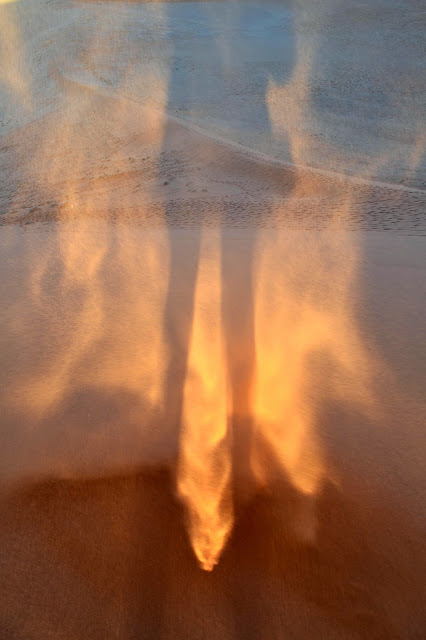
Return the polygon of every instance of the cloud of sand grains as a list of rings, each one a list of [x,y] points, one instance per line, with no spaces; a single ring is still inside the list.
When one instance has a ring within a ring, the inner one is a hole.
[[[27,436],[34,439],[38,426],[61,415],[61,408],[87,389],[93,394],[101,393],[110,398],[128,397],[141,408],[141,438],[149,416],[162,410],[165,373],[168,360],[162,321],[166,302],[169,268],[167,235],[162,222],[162,206],[157,207],[156,224],[144,235],[127,225],[128,212],[138,208],[139,218],[145,219],[151,196],[151,185],[159,178],[168,78],[167,68],[154,66],[142,77],[134,72],[133,63],[135,53],[127,39],[128,21],[132,19],[117,2],[100,11],[90,38],[78,32],[79,24],[64,25],[61,43],[48,41],[45,48],[55,46],[59,49],[49,67],[49,76],[55,83],[54,107],[37,125],[36,150],[25,157],[25,179],[16,189],[9,207],[18,209],[27,193],[36,193],[38,200],[54,213],[50,227],[48,251],[43,252],[28,239],[26,258],[20,266],[26,289],[12,301],[6,318],[9,343],[20,343],[19,368],[11,366],[2,395],[5,412],[19,414],[21,424],[31,424]],[[30,74],[25,64],[25,44],[19,33],[19,16],[2,6],[0,10],[9,21],[1,21],[2,58],[10,61],[0,69],[1,79],[19,103],[28,102]],[[144,99],[141,104],[126,95],[137,82],[142,84]],[[96,445],[98,424],[87,439],[86,459]],[[167,20],[159,4],[156,18],[163,32],[167,31]],[[146,153],[141,166],[136,164],[141,145]],[[72,441],[72,430],[62,434],[64,444]],[[135,193],[138,173],[145,187]],[[61,440],[61,421],[58,417],[56,439]],[[17,318],[12,324],[7,318]]]
[[[66,7],[55,37],[47,30],[33,33],[36,56],[27,57],[20,3],[0,1],[0,58],[9,62],[0,68],[0,91],[10,119],[17,107],[30,116],[38,94],[35,60],[45,72],[46,98],[40,113],[26,119],[27,145],[20,157],[19,144],[10,210],[22,210],[35,193],[41,206],[30,209],[35,220],[43,207],[55,212],[44,251],[27,238],[27,258],[17,268],[25,285],[22,295],[14,295],[0,327],[0,343],[5,352],[13,344],[1,400],[3,415],[16,415],[37,447],[37,424],[58,428],[57,442],[72,442],[72,430],[64,417],[89,389],[88,414],[94,397],[128,405],[142,442],[159,437],[151,417],[157,415],[156,428],[178,428],[176,492],[186,511],[190,543],[202,569],[211,571],[217,563],[234,527],[235,465],[237,396],[250,425],[247,431],[250,482],[273,491],[283,481],[290,484],[309,506],[298,532],[308,541],[316,538],[315,500],[330,475],[320,433],[323,398],[341,400],[371,415],[378,411],[373,382],[380,365],[360,327],[357,315],[360,238],[346,224],[354,213],[357,184],[337,175],[320,175],[308,167],[316,117],[311,75],[321,50],[320,27],[333,13],[328,10],[338,2],[292,2],[296,54],[290,80],[281,83],[271,78],[265,96],[255,96],[267,111],[274,140],[290,146],[293,178],[286,194],[266,205],[248,253],[246,279],[238,258],[224,260],[225,227],[204,226],[184,240],[169,227],[174,204],[194,141],[187,130],[166,113],[179,76],[179,60],[173,58],[167,3],[149,3],[151,32],[145,28],[145,20],[135,14],[139,3],[93,3],[83,3],[87,24]],[[235,59],[249,50],[233,44],[233,19],[238,24],[242,4],[229,2],[225,29],[215,6],[204,9],[211,19],[202,38],[223,52],[217,73],[228,74],[228,82],[236,82],[247,61]],[[185,355],[186,363],[175,367],[183,382],[178,415],[168,415],[168,385],[173,384],[173,349]],[[301,204],[323,223],[316,230],[288,230],[287,213]],[[168,333],[172,319],[185,317],[189,328],[187,346],[173,344]],[[96,426],[84,434],[86,466],[101,441]],[[365,190],[380,167],[391,161],[387,148],[362,176]],[[179,270],[194,237],[193,263],[177,284],[172,264]],[[218,162],[210,150],[219,148],[226,159],[227,147],[215,147],[210,136],[203,146],[203,163]],[[118,443],[122,414],[110,410],[106,419]],[[414,166],[424,155],[425,137],[420,136],[411,161]],[[169,303],[180,295],[190,307],[176,314]],[[243,327],[233,350],[228,325]],[[327,139],[322,147],[330,160],[339,154]],[[239,277],[251,302],[238,305],[244,294],[234,286]],[[173,185],[164,179],[172,163],[179,177]],[[242,389],[229,379],[238,368]],[[6,260],[17,265],[12,244]],[[190,96],[184,96],[186,115],[191,114]],[[185,82],[197,94],[198,84],[191,78]],[[227,323],[223,320],[231,307],[236,317]],[[195,100],[197,114],[207,108]],[[233,179],[215,181],[229,187]]]

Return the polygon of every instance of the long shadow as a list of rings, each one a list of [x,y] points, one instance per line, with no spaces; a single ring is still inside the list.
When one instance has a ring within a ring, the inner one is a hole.
[[[201,48],[196,50],[200,60],[200,69],[188,71],[185,62],[185,42],[178,38],[181,21],[185,25],[185,14],[179,5],[165,4],[174,50],[170,65],[170,72],[166,112],[190,114],[206,95],[214,94],[211,87],[217,86],[217,95],[225,95],[230,88],[230,79],[247,72],[255,77],[258,94],[263,95],[263,99],[256,102],[253,118],[269,133],[272,129],[266,99],[270,80],[280,83],[290,77],[294,63],[294,53],[291,46],[294,37],[288,28],[282,50],[282,69],[263,63],[259,65],[250,61],[251,47],[259,44],[258,38],[248,41],[239,34],[249,28],[260,18],[264,19],[262,9],[243,2],[229,2],[225,8],[211,9],[201,3],[192,9],[203,35]],[[238,417],[233,427],[244,436],[234,438],[234,458],[240,462],[233,468],[241,470],[243,458],[248,463],[248,449],[250,438],[250,395],[255,363],[254,344],[254,257],[259,227],[273,214],[273,205],[266,205],[241,220],[239,206],[223,197],[216,219],[221,228],[222,320],[225,335],[233,411]],[[189,209],[187,217],[176,210],[176,201],[169,201],[165,208],[164,217],[169,236],[170,272],[164,325],[171,353],[165,387],[165,413],[175,421],[172,431],[178,439],[182,408],[183,388],[186,374],[189,343],[193,321],[195,285],[199,266],[201,234],[212,222],[208,213],[200,213],[193,222]],[[164,143],[160,161],[159,176],[165,187],[185,175],[190,153],[180,139],[173,122],[167,121],[164,132]],[[244,240],[239,256],[235,258],[235,240],[229,230],[243,225],[250,229]],[[219,162],[222,170],[226,176],[226,160],[209,156],[208,150],[200,162]],[[294,185],[295,175],[286,171],[285,194],[290,195]],[[177,230],[190,226],[191,241],[183,248],[181,235]],[[235,28],[224,34],[219,30],[226,25],[217,22],[223,11],[227,11],[227,26]],[[240,169],[250,171],[252,163],[241,159]],[[280,41],[274,30],[272,47],[280,49]],[[185,202],[185,187],[176,196]],[[247,469],[241,473],[243,478],[249,476]]]

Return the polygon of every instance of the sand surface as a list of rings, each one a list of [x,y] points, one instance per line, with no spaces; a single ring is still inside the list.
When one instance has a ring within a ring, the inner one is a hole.
[[[257,638],[422,638],[424,630],[425,520],[425,329],[426,207],[422,74],[425,70],[420,2],[78,2],[22,0],[0,3],[0,56],[11,61],[0,73],[0,569],[0,636],[6,639]],[[211,300],[221,302],[205,324],[212,337],[220,325],[227,355],[221,372],[227,383],[235,521],[217,567],[211,573],[200,570],[190,544],[187,510],[177,496],[178,459],[184,446],[182,418],[199,400],[188,384],[194,332]],[[284,354],[270,388],[289,388],[289,407],[313,417],[293,442],[291,429],[279,431],[285,449],[296,449],[296,471],[284,450],[274,456],[272,435],[253,410],[256,378],[274,353]],[[263,490],[249,471],[257,427],[263,430],[271,476]]]
[[[185,528],[186,516],[176,497],[176,460],[180,430],[179,405],[188,348],[184,329],[179,339],[173,329],[182,319],[182,302],[190,300],[191,265],[197,245],[198,231],[176,230],[166,239],[161,231],[108,224],[109,252],[97,279],[96,295],[102,297],[105,315],[93,341],[83,310],[90,286],[70,295],[55,281],[60,255],[58,244],[79,231],[38,224],[2,229],[0,241],[9,271],[1,286],[2,312],[2,496],[0,512],[1,560],[2,564],[0,622],[6,638],[84,637],[209,638],[307,637],[334,638],[421,638],[424,618],[423,583],[425,566],[424,527],[424,386],[426,374],[423,352],[425,303],[418,295],[425,277],[424,238],[369,232],[359,270],[363,288],[356,316],[366,342],[386,363],[373,382],[380,412],[372,416],[331,392],[325,375],[315,377],[315,391],[321,401],[315,432],[325,463],[325,475],[316,494],[307,499],[283,477],[267,493],[247,491],[244,473],[247,449],[244,419],[233,417],[236,524],[217,568],[207,574],[197,566]],[[135,288],[119,275],[124,263],[119,247],[128,247],[130,236],[142,251],[147,243],[165,256],[169,241],[181,257],[168,322],[174,346],[171,362],[156,341],[162,320],[157,296],[163,278],[157,264],[155,282],[147,280],[144,262],[131,263]],[[231,266],[236,259],[247,266],[253,231],[227,230],[223,238],[230,280],[236,276]],[[225,309],[231,340],[240,339],[249,292],[231,289],[238,311],[230,303]],[[43,304],[31,288],[31,270],[50,252],[50,275],[43,275]],[[95,251],[106,230],[98,221],[85,230],[85,250]],[[315,231],[288,231],[284,234],[296,252]],[[163,379],[161,401],[153,404],[148,391]],[[152,366],[153,347],[164,359]],[[165,378],[160,373],[169,361],[171,368]],[[313,525],[314,537],[304,535]],[[361,362],[355,375],[363,376]],[[90,338],[82,338],[81,326]]]

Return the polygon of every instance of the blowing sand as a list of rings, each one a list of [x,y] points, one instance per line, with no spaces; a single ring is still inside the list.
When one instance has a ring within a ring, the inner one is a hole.
[[[326,3],[252,2],[160,3],[30,2],[1,3],[3,51],[15,53],[1,83],[0,191],[2,276],[0,280],[0,635],[6,639],[133,638],[422,638],[424,629],[425,519],[425,315],[426,231],[423,140],[421,126],[419,3]],[[207,524],[226,516],[224,542],[213,571],[202,571],[197,562],[197,535],[204,530],[207,498],[220,507],[208,512]],[[205,415],[215,415],[213,438],[202,436]]]

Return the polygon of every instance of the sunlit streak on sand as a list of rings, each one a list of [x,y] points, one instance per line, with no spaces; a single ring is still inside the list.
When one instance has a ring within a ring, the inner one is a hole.
[[[250,423],[248,465],[257,490],[272,489],[284,478],[309,505],[298,533],[313,543],[317,529],[313,506],[325,480],[332,477],[318,432],[324,388],[332,399],[338,397],[372,415],[377,409],[371,380],[378,364],[358,326],[355,310],[358,295],[357,270],[360,251],[356,235],[346,232],[344,223],[353,206],[350,187],[343,203],[334,186],[324,186],[321,203],[313,198],[315,175],[307,171],[297,172],[285,198],[273,202],[263,214],[278,231],[256,229],[250,261],[247,313],[253,315],[254,335],[233,352],[226,344],[223,305],[224,284],[229,275],[223,271],[224,228],[203,228],[195,270],[192,308],[184,309],[190,326],[188,345],[174,345],[166,332],[176,310],[168,308],[171,284],[171,244],[177,242],[162,210],[158,216],[156,233],[136,234],[131,226],[107,219],[117,200],[113,190],[134,171],[131,159],[121,148],[128,139],[149,150],[156,167],[151,176],[138,176],[144,183],[134,200],[129,192],[118,205],[123,212],[136,204],[148,210],[151,190],[166,184],[169,123],[166,116],[169,76],[151,71],[143,79],[135,77],[130,66],[120,79],[144,93],[148,107],[84,83],[66,59],[59,61],[51,74],[71,97],[44,133],[44,143],[30,163],[30,175],[42,195],[51,188],[60,193],[62,203],[46,254],[29,247],[26,300],[11,304],[10,317],[20,318],[13,338],[31,335],[33,318],[45,327],[36,361],[9,377],[4,394],[5,409],[38,423],[59,411],[66,400],[86,388],[136,397],[145,411],[138,417],[141,437],[149,438],[153,412],[179,424],[176,478],[176,493],[185,509],[190,543],[201,567],[210,572],[218,562],[234,526],[236,461],[232,448],[238,444],[233,428],[238,390],[231,394],[229,376],[236,357],[245,382],[240,401]],[[311,106],[309,80],[317,45],[314,37],[301,36],[297,25],[297,57],[291,80],[282,86],[271,80],[265,98],[275,139],[288,142],[295,166],[308,164],[309,141],[304,128]],[[4,56],[15,52],[14,63],[0,73],[3,83],[23,108],[29,108],[31,94],[30,77],[20,54],[25,49],[12,13],[0,25]],[[279,227],[289,205],[296,200],[311,202],[330,223],[322,232],[291,234]],[[170,417],[165,401],[174,370],[174,350],[187,348],[180,412]],[[91,61],[104,60],[108,26],[106,22],[88,43],[79,72]],[[224,68],[233,57],[228,35],[221,37]],[[425,147],[421,137],[412,162],[419,162]],[[254,362],[241,356],[243,351],[255,353]],[[92,224],[101,211],[105,219]],[[235,290],[235,301],[244,294]],[[388,159],[380,156],[377,166]]]
[[[227,427],[228,417],[227,386],[224,345],[222,335],[221,292],[220,236],[217,232],[203,238],[195,292],[193,326],[190,342],[183,401],[183,411],[177,486],[179,495],[187,507],[189,518],[189,530],[194,551],[203,569],[211,570],[218,560],[224,544],[231,531],[233,521],[231,487],[231,461],[230,438]]]

